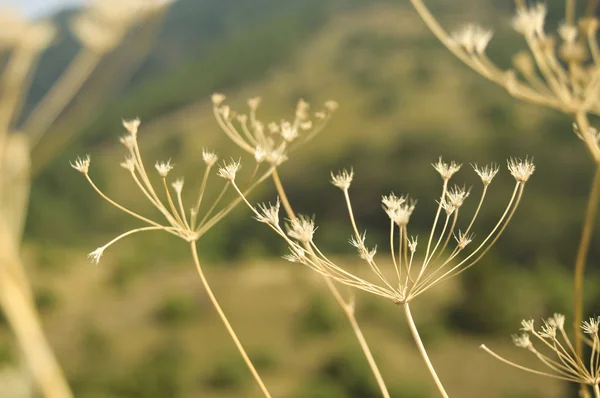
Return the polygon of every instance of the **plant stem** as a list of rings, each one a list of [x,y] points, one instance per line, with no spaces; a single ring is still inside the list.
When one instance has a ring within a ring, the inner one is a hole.
[[[377,365],[371,351],[357,322],[354,311],[354,307],[346,302],[333,282],[329,277],[323,276],[328,288],[344,312],[350,323],[353,331],[369,364],[371,371],[375,377],[382,394],[384,398],[390,398],[385,382]],[[291,206],[276,169],[275,169],[272,176],[274,182],[283,206],[287,214],[290,219],[295,219],[296,216]]]
[[[220,306],[204,274],[200,264],[196,247],[196,244],[193,240],[190,244],[192,255],[199,275],[205,289],[212,303],[219,315],[242,357],[266,398],[271,398],[270,394],[258,373],[247,354],[227,318]]]
[[[445,398],[449,398],[429,358],[426,350],[423,344],[421,339],[417,328],[412,317],[410,309],[408,303],[404,303],[403,306],[410,329],[415,342],[419,350],[422,357],[425,362],[430,373],[441,395]]]
[[[355,317],[354,306],[345,302],[332,280],[328,277],[324,277],[327,285],[330,291],[344,312],[348,319],[364,354],[368,362],[372,372],[375,377],[382,394],[384,398],[390,398],[390,395],[388,391],[384,380],[367,343]]]
[[[580,328],[583,319],[584,301],[583,287],[586,261],[589,250],[599,203],[600,193],[600,164],[598,164],[595,173],[587,204],[582,232],[575,262],[574,279],[574,321],[573,325],[575,340],[575,348],[577,355],[581,357],[583,352],[583,343]]]
[[[296,216],[291,206],[284,189],[281,182],[277,169],[275,168],[272,174],[272,178],[274,182],[281,201],[285,210],[287,214],[290,219],[295,219]]]
[[[8,320],[26,357],[28,364],[37,382],[42,393],[45,398],[69,398],[73,397],[64,375],[53,353],[45,336],[39,319],[32,302],[20,285],[14,278],[11,272],[12,267],[7,261],[3,261],[0,279],[0,302]]]
[[[596,398],[600,398],[600,389],[598,385],[599,384],[595,384],[593,387],[594,393],[594,397]]]

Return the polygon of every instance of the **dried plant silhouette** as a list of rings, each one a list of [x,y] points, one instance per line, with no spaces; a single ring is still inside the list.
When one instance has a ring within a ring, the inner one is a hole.
[[[213,104],[213,112],[222,130],[234,143],[247,152],[254,155],[258,162],[266,161],[277,167],[287,158],[287,153],[294,150],[312,139],[321,131],[339,105],[334,101],[327,101],[324,105],[324,110],[315,112],[313,121],[310,114],[310,104],[301,99],[298,103],[293,121],[282,120],[278,123],[273,122],[265,124],[258,119],[256,113],[261,101],[261,97],[255,97],[248,100],[249,115],[233,113],[229,106],[224,104],[225,98],[223,94],[217,93],[212,96]],[[346,299],[335,285],[330,278],[324,278],[326,286],[348,319],[353,331],[366,358],[380,390],[384,398],[390,397],[387,387],[366,340],[356,319],[354,297]],[[296,215],[288,198],[276,168],[271,176],[288,218],[296,220]]]
[[[600,341],[598,335],[598,331],[600,323],[600,317],[591,318],[587,321],[582,322],[581,327],[584,342],[589,345],[591,352],[588,360],[580,356],[576,351],[564,328],[565,316],[557,313],[543,322],[539,331],[534,328],[534,320],[523,320],[520,334],[513,335],[513,341],[516,346],[530,351],[549,371],[541,371],[520,365],[502,357],[484,345],[480,347],[499,360],[518,369],[539,375],[589,386],[592,388],[595,398],[600,398]],[[534,343],[541,345],[541,349],[535,348]]]
[[[409,305],[411,301],[431,288],[461,273],[477,263],[495,243],[512,218],[520,202],[526,183],[536,168],[530,160],[512,159],[508,161],[508,169],[517,182],[503,214],[483,239],[477,240],[472,231],[492,180],[498,172],[498,166],[474,167],[482,182],[483,188],[476,210],[464,230],[457,229],[460,210],[470,192],[458,186],[449,187],[449,181],[462,166],[453,162],[447,163],[440,160],[432,166],[441,176],[443,183],[437,209],[428,238],[424,255],[417,265],[415,257],[418,244],[418,237],[409,237],[408,225],[416,204],[408,195],[398,197],[393,193],[382,198],[382,206],[390,221],[389,245],[393,269],[391,273],[382,269],[376,260],[377,247],[369,248],[366,243],[366,232],[361,233],[355,219],[349,192],[354,173],[345,170],[332,176],[332,184],[342,190],[348,211],[353,233],[349,243],[356,248],[359,256],[367,264],[371,274],[370,278],[360,276],[333,262],[315,242],[314,237],[317,228],[313,219],[305,216],[293,217],[284,227],[279,220],[280,200],[274,204],[254,206],[250,204],[242,190],[233,182],[234,187],[254,213],[257,220],[266,224],[289,244],[290,254],[284,257],[290,261],[306,265],[326,278],[382,297],[402,306],[415,342],[441,395],[448,396],[430,360],[412,316]],[[456,242],[450,243],[453,237]]]
[[[89,174],[90,157],[78,158],[71,166],[83,174],[94,190],[105,200],[120,210],[148,225],[134,229],[123,233],[89,254],[89,258],[95,263],[99,262],[106,249],[122,239],[136,233],[152,231],[163,231],[178,237],[189,243],[192,256],[201,281],[211,301],[242,357],[265,396],[271,396],[242,345],[213,292],[201,266],[196,246],[196,242],[229,213],[241,201],[238,197],[226,203],[222,203],[227,190],[235,178],[240,168],[240,162],[232,161],[218,166],[217,176],[225,180],[225,183],[212,203],[206,204],[205,194],[211,180],[211,174],[218,160],[217,154],[209,151],[203,151],[202,156],[206,168],[198,188],[198,194],[193,206],[185,207],[183,196],[184,181],[181,177],[169,184],[166,179],[174,166],[168,161],[156,162],[155,168],[160,180],[159,186],[155,187],[149,174],[146,170],[138,143],[138,130],[140,123],[139,119],[122,122],[127,131],[120,141],[126,148],[128,153],[121,165],[130,174],[133,181],[142,194],[161,215],[161,220],[153,220],[125,207],[106,195],[93,181]],[[245,191],[250,192],[272,174],[274,167],[258,164]]]
[[[73,111],[66,111],[94,73],[101,60],[120,44],[129,31],[136,25],[147,24],[155,31],[168,2],[124,0],[94,1],[72,21],[72,31],[81,44],[79,52],[41,100],[36,103],[32,111],[23,113],[23,108],[39,58],[55,39],[57,29],[48,21],[30,21],[7,9],[0,11],[0,55],[7,56],[0,73],[0,178],[0,244],[3,260],[0,269],[0,303],[31,370],[45,397],[70,398],[72,394],[61,369],[46,339],[33,299],[31,288],[19,254],[22,239],[32,175],[40,168],[36,165],[39,156],[31,156],[44,136],[65,117]],[[131,55],[131,62],[112,78],[131,74],[150,49],[148,45],[142,45],[139,52]],[[62,129],[62,136],[68,139],[75,134],[77,123]],[[77,120],[81,125],[91,112],[79,112]],[[61,147],[55,141],[52,156]],[[94,93],[96,104],[104,96]],[[86,104],[81,98],[79,104]]]
[[[492,37],[492,31],[471,23],[450,35],[434,17],[422,0],[410,0],[413,6],[427,26],[449,51],[477,73],[507,90],[510,95],[521,100],[555,109],[573,118],[575,134],[583,141],[595,164],[595,171],[588,199],[580,241],[574,263],[574,315],[573,324],[575,347],[578,357],[583,354],[583,341],[578,331],[583,319],[583,285],[585,269],[600,198],[600,133],[590,125],[589,116],[600,116],[600,49],[597,36],[599,21],[596,16],[597,0],[588,0],[585,15],[577,19],[575,0],[565,0],[565,18],[554,36],[545,32],[547,6],[541,2],[528,4],[523,0],[515,0],[516,14],[512,21],[513,28],[524,37],[528,50],[519,52],[513,56],[513,69],[504,70],[493,63],[486,55],[486,49]],[[589,397],[589,393],[582,383],[582,393]]]

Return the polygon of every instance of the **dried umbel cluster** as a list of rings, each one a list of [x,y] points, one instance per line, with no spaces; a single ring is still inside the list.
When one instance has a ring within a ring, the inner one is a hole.
[[[594,390],[595,397],[600,397],[599,385],[600,381],[600,342],[598,334],[600,322],[600,317],[591,318],[581,324],[581,330],[585,336],[585,340],[591,348],[589,360],[580,357],[576,352],[573,345],[564,328],[565,318],[563,314],[555,314],[550,318],[544,320],[539,330],[535,329],[534,320],[522,320],[520,334],[513,335],[513,341],[516,346],[528,350],[548,368],[550,372],[541,371],[519,365],[500,356],[484,345],[480,347],[498,359],[510,365],[535,374],[591,386]]]
[[[285,259],[306,265],[314,270],[341,283],[387,298],[398,304],[405,304],[431,288],[460,273],[477,263],[497,240],[513,216],[520,201],[527,181],[534,171],[534,165],[528,160],[509,160],[507,167],[517,182],[504,212],[490,232],[483,239],[477,240],[472,230],[485,198],[490,184],[498,171],[498,166],[474,167],[482,182],[483,188],[477,207],[464,230],[457,229],[462,206],[470,192],[458,186],[450,187],[449,180],[462,167],[454,162],[446,163],[440,160],[433,165],[443,180],[442,191],[424,254],[417,254],[418,238],[410,236],[408,227],[416,202],[407,195],[397,196],[393,193],[382,198],[382,206],[389,218],[389,241],[393,272],[383,272],[376,260],[376,247],[370,248],[366,246],[366,232],[361,233],[356,223],[349,194],[354,172],[344,171],[332,177],[332,184],[341,189],[344,195],[354,233],[349,243],[357,249],[360,258],[366,262],[372,272],[372,279],[367,279],[356,275],[331,261],[313,240],[316,227],[313,219],[303,216],[292,220],[286,225],[281,225],[279,218],[279,201],[274,205],[261,205],[256,208],[245,202],[253,209],[257,220],[268,225],[288,243],[291,252]],[[239,194],[244,195],[234,184]],[[389,274],[394,274],[393,282]]]
[[[89,254],[90,259],[97,263],[106,249],[114,243],[125,237],[139,232],[160,230],[167,232],[189,242],[194,242],[201,238],[205,233],[227,215],[239,202],[239,198],[224,204],[222,203],[225,195],[240,168],[240,162],[232,161],[224,163],[218,167],[217,175],[226,181],[213,203],[207,206],[203,201],[213,168],[217,164],[218,156],[212,152],[203,150],[202,157],[206,167],[194,205],[188,209],[184,203],[183,196],[184,181],[182,177],[170,182],[167,179],[174,166],[168,161],[156,162],[155,170],[161,182],[159,187],[154,186],[143,162],[138,143],[138,131],[140,123],[139,119],[122,122],[127,132],[121,139],[121,143],[125,146],[128,152],[121,166],[130,173],[132,180],[145,197],[163,216],[163,220],[155,221],[141,215],[121,205],[102,192],[95,184],[89,175],[90,157],[78,158],[71,166],[83,174],[97,193],[115,207],[149,225],[125,232]],[[273,167],[266,167],[264,171],[256,169],[248,186],[244,191],[248,193],[268,177],[273,171]]]
[[[245,151],[253,155],[257,163],[267,163],[277,167],[288,159],[288,153],[297,146],[310,140],[319,133],[329,120],[332,114],[338,107],[337,102],[331,100],[324,103],[324,109],[311,115],[309,103],[302,100],[298,102],[293,120],[289,121],[282,119],[278,122],[272,122],[265,124],[256,118],[256,112],[261,102],[261,97],[253,97],[247,101],[249,109],[248,114],[233,112],[228,105],[224,104],[225,98],[223,94],[214,93],[212,97],[214,115],[220,127],[233,142]]]
[[[514,69],[503,70],[492,62],[486,55],[486,49],[492,37],[492,32],[475,24],[468,24],[451,35],[446,32],[420,0],[410,0],[416,9],[432,31],[451,52],[474,70],[486,78],[503,87],[512,95],[517,98],[556,109],[581,119],[587,114],[600,115],[600,98],[598,94],[600,87],[600,48],[597,41],[598,19],[594,17],[585,17],[576,22],[568,21],[559,26],[555,35],[547,34],[544,27],[547,13],[546,5],[542,3],[532,3],[528,6],[522,1],[516,1],[516,14],[511,23],[516,31],[523,35],[528,47],[528,51],[521,51],[514,55],[513,60]],[[581,136],[596,160],[600,162],[600,147],[588,131],[587,121],[579,121],[581,132]]]

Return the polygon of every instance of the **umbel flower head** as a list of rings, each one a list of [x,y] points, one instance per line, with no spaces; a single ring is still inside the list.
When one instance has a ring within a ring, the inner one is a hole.
[[[469,195],[469,191],[459,186],[450,187],[448,183],[461,166],[453,162],[447,163],[441,159],[433,165],[442,178],[442,188],[432,226],[423,251],[417,254],[418,238],[409,236],[410,219],[417,203],[407,195],[398,196],[392,193],[382,197],[382,206],[389,219],[389,229],[390,270],[383,270],[376,259],[377,246],[367,246],[366,232],[361,233],[356,223],[349,194],[354,172],[343,171],[332,175],[331,183],[343,192],[353,232],[349,242],[357,251],[360,258],[367,263],[371,277],[359,276],[332,261],[314,241],[316,226],[313,218],[302,216],[289,222],[285,230],[279,223],[279,202],[275,205],[251,206],[240,188],[233,182],[234,188],[256,215],[256,219],[266,224],[288,243],[291,252],[285,258],[291,261],[304,264],[316,271],[339,282],[389,299],[398,304],[405,304],[431,288],[459,274],[477,263],[493,245],[505,229],[517,209],[527,181],[534,171],[534,167],[530,160],[510,159],[509,170],[515,179],[515,186],[505,209],[496,224],[478,240],[472,231],[487,194],[489,185],[498,171],[498,166],[472,167],[482,180],[482,188],[477,207],[464,229],[458,229],[459,217],[464,202]]]
[[[298,101],[294,117],[291,121],[282,119],[278,122],[272,122],[265,124],[257,119],[256,112],[261,102],[260,96],[248,99],[249,114],[242,114],[232,111],[228,105],[224,104],[225,98],[224,94],[214,93],[212,97],[214,115],[219,125],[226,135],[237,145],[245,151],[253,155],[257,163],[267,163],[277,167],[287,160],[289,152],[297,146],[310,140],[319,133],[329,120],[333,112],[339,107],[335,101],[325,101],[324,109],[311,115],[309,104],[303,100]]]
[[[540,328],[536,330],[534,320],[522,320],[521,325],[521,332],[512,336],[514,344],[518,347],[525,349],[532,353],[549,370],[543,371],[519,365],[502,357],[482,344],[481,348],[499,360],[519,369],[535,374],[591,386],[597,389],[600,382],[600,342],[598,334],[600,322],[600,317],[594,317],[582,323],[581,330],[585,336],[585,340],[591,348],[590,360],[579,357],[564,328],[565,316],[557,313],[542,322]]]
[[[156,173],[161,181],[160,186],[156,186],[151,182],[152,178],[145,167],[138,144],[138,130],[140,123],[139,118],[131,121],[124,121],[123,125],[127,132],[121,139],[121,143],[127,148],[127,155],[121,165],[131,176],[133,184],[141,191],[143,195],[162,215],[161,220],[153,220],[125,207],[106,195],[98,188],[89,175],[90,157],[78,158],[71,166],[84,175],[88,182],[99,195],[114,206],[148,225],[125,232],[89,254],[89,258],[97,264],[104,252],[109,246],[127,236],[140,232],[162,230],[189,242],[196,241],[228,214],[241,200],[239,197],[227,203],[222,203],[227,190],[235,180],[236,174],[241,166],[239,161],[223,162],[216,174],[224,179],[225,183],[213,203],[208,206],[203,201],[213,169],[217,163],[218,157],[212,152],[203,150],[203,158],[206,168],[199,186],[197,197],[192,207],[187,208],[183,200],[184,178],[178,178],[169,184],[168,179],[174,167],[170,160],[155,162]],[[274,167],[266,166],[261,170],[257,167],[250,182],[245,190],[245,195],[272,174]]]
[[[559,26],[555,35],[546,33],[545,22],[547,15],[547,5],[543,2],[516,1],[516,13],[512,20],[512,27],[522,35],[528,49],[514,54],[513,59],[513,68],[504,70],[489,59],[485,53],[492,36],[491,31],[471,23],[457,29],[455,33],[450,34],[446,32],[427,8],[422,0],[411,0],[414,7],[430,29],[451,52],[472,69],[484,77],[506,89],[509,94],[519,99],[556,109],[576,117],[582,137],[596,161],[600,161],[600,148],[593,136],[588,130],[587,114],[600,115],[600,79],[597,71],[600,66],[600,49],[597,38],[599,22],[596,16],[587,16],[577,21],[567,10],[567,21]]]

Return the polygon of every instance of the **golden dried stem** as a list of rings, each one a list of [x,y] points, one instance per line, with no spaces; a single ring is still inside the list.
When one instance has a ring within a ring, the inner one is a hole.
[[[199,275],[203,285],[212,303],[219,315],[244,361],[248,367],[265,397],[271,398],[270,394],[253,364],[248,356],[226,316],[220,306],[204,274],[199,261],[195,242],[190,242],[191,252]]]

